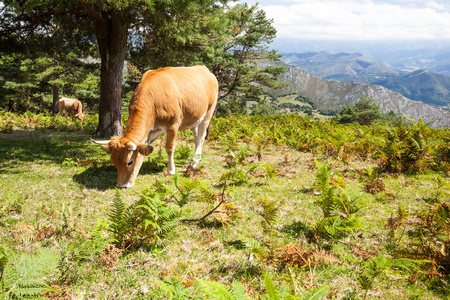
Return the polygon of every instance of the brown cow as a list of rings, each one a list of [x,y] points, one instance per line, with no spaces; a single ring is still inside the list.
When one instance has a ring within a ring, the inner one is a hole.
[[[106,152],[111,154],[111,160],[118,172],[117,187],[122,188],[128,188],[133,186],[143,161],[143,156],[152,154],[153,148],[150,144],[162,134],[167,133],[167,139],[165,147],[168,155],[168,163],[167,170],[169,174],[175,174],[175,166],[173,157],[176,137],[178,131],[191,129],[194,135],[195,143],[194,165],[200,161],[205,135],[217,103],[218,91],[218,82],[215,76],[204,66],[194,66],[194,67],[164,68],[149,71],[144,74],[131,99],[129,110],[129,118],[123,135],[118,138],[114,137],[106,141],[93,141],[101,145]]]
[[[73,99],[64,97],[60,99],[59,100],[59,115],[63,116],[63,111],[67,120],[68,114],[68,113],[72,114],[78,119],[82,121],[84,120],[85,116],[82,112],[82,105],[80,101],[76,99]]]

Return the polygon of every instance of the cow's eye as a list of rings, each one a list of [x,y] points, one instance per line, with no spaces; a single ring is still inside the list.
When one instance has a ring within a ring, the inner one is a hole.
[[[127,164],[128,167],[132,165],[133,164],[133,160],[130,160]]]

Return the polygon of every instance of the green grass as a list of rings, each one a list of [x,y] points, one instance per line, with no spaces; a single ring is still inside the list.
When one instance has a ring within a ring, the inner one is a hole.
[[[296,99],[298,95],[296,94],[291,94],[293,95],[289,95],[282,97],[278,97],[277,100],[280,104],[283,103],[288,103],[297,104],[303,106],[311,107],[311,105],[307,103],[296,100]]]
[[[70,120],[67,126],[47,116],[27,126],[36,116],[21,117],[2,114],[0,145],[0,246],[8,246],[17,253],[32,255],[43,249],[59,255],[58,270],[45,278],[48,284],[58,286],[60,293],[70,295],[74,299],[168,299],[157,282],[176,280],[178,289],[189,289],[189,297],[176,299],[192,299],[199,279],[230,285],[238,281],[253,300],[269,295],[264,285],[265,274],[269,274],[278,291],[284,283],[291,294],[303,295],[317,287],[328,286],[327,299],[362,299],[366,292],[357,281],[366,263],[378,255],[386,255],[395,260],[403,256],[388,244],[394,240],[397,250],[411,247],[415,232],[412,223],[405,223],[396,230],[394,239],[390,238],[391,230],[385,226],[391,216],[397,216],[399,205],[409,213],[408,219],[413,222],[417,213],[423,212],[438,204],[449,204],[450,190],[448,174],[427,169],[414,175],[385,174],[380,177],[386,189],[374,195],[364,192],[365,172],[377,166],[376,158],[366,158],[356,155],[348,159],[332,155],[315,139],[302,138],[302,143],[294,143],[285,131],[269,137],[286,119],[213,119],[211,140],[206,143],[199,171],[191,180],[202,181],[209,190],[219,196],[215,201],[205,201],[196,190],[182,208],[184,219],[201,218],[216,205],[223,191],[226,199],[236,208],[225,223],[211,215],[201,222],[181,222],[173,233],[154,243],[123,249],[112,248],[111,234],[108,230],[108,218],[115,195],[116,171],[103,151],[89,140],[95,120],[83,124]],[[314,226],[324,217],[318,203],[322,196],[316,184],[317,169],[315,159],[327,164],[331,181],[362,196],[361,226],[333,240],[325,237],[313,238]],[[446,299],[449,295],[449,277],[442,268],[439,275],[432,275],[429,267],[423,266],[420,274],[394,267],[374,277],[373,287],[367,291],[366,299]],[[174,186],[174,178],[155,168],[155,162],[166,165],[167,159],[164,150],[160,161],[157,154],[164,144],[164,138],[155,142],[155,151],[144,163],[133,188],[119,191],[120,198],[127,205],[137,202],[143,192],[161,182],[170,187],[172,196],[179,197],[180,193]],[[276,259],[276,248],[293,243],[307,252],[322,253],[302,266],[291,266]],[[231,149],[236,153],[240,152],[239,143],[245,143],[250,147],[236,167],[248,172],[254,164],[262,164],[246,174],[247,182],[237,183],[230,179],[224,189],[222,175],[230,170],[227,163]],[[183,146],[176,158],[176,166],[180,177],[188,165],[185,147],[193,148],[192,134],[180,134],[178,144]],[[269,224],[264,217],[264,200],[276,202],[275,220]],[[310,134],[328,131],[326,122],[305,120]],[[332,130],[349,130],[347,140],[353,136],[352,127],[339,127]],[[436,179],[438,175],[445,179],[439,190]],[[291,119],[301,131],[301,119]],[[332,141],[329,134],[326,144],[336,143],[340,138]],[[307,142],[310,150],[295,150],[305,148]],[[177,206],[172,200],[168,205]]]

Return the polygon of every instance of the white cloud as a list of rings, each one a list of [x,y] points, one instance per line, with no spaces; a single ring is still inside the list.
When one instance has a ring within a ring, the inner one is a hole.
[[[427,1],[426,3],[426,7],[427,7],[437,10],[445,10],[445,6],[443,4],[439,3],[438,3],[435,1]]]
[[[274,26],[278,32],[277,36],[282,37],[312,39],[437,39],[450,39],[450,12],[443,1],[386,0],[382,1],[363,0],[293,0],[289,1],[259,1],[261,8],[265,10],[268,18],[274,19]]]

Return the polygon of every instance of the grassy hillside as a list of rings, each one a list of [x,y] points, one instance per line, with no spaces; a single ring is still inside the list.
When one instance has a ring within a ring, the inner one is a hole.
[[[296,115],[214,118],[211,128],[211,139],[205,144],[203,158],[198,168],[187,168],[193,149],[191,132],[181,134],[175,155],[178,176],[168,176],[165,167],[167,159],[163,146],[164,138],[155,142],[155,152],[145,161],[133,189],[115,190],[116,171],[103,151],[88,140],[97,122],[95,116],[89,116],[87,122],[71,121],[48,115],[16,115],[0,112],[0,266],[3,271],[1,298],[12,299],[32,295],[55,299],[244,299],[297,299],[445,299],[449,297],[450,239],[449,233],[450,175],[450,131],[430,129],[419,122],[410,127],[339,125]]]
[[[263,103],[267,103],[269,105],[273,108],[273,114],[291,113],[302,116],[307,115],[311,116],[315,118],[321,119],[328,118],[322,112],[316,109],[314,104],[305,97],[300,96],[296,93],[292,93],[290,94],[277,96],[273,95],[265,94],[260,97]],[[258,105],[257,101],[251,100],[247,100],[246,105],[247,113],[252,115],[252,112]]]

